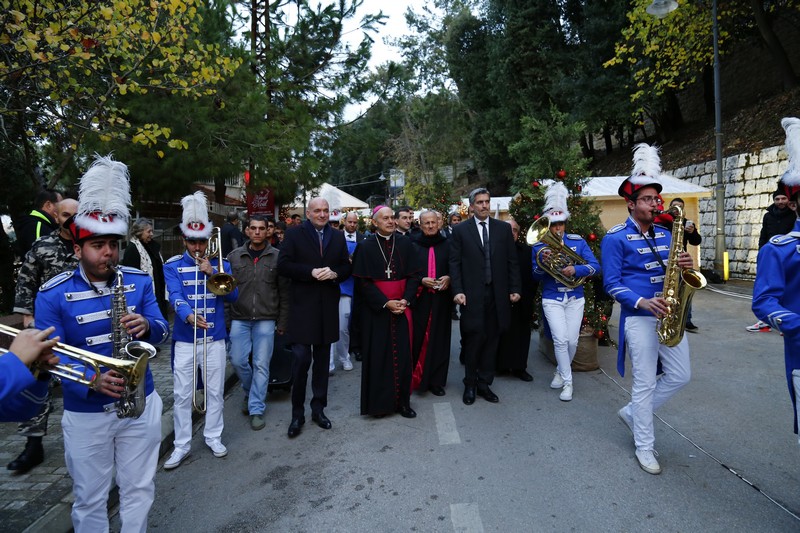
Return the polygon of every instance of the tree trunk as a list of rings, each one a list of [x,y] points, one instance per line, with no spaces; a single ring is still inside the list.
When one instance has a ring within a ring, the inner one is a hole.
[[[795,73],[784,48],[777,37],[767,16],[762,7],[762,3],[757,0],[750,0],[751,5],[760,35],[773,58],[781,74],[784,91],[798,86],[798,79]]]
[[[214,179],[214,196],[215,200],[218,204],[225,205],[226,181],[225,177],[215,176]]]
[[[613,152],[613,142],[611,136],[611,131],[610,126],[607,122],[603,127],[603,136],[605,143],[605,152],[607,156]]]

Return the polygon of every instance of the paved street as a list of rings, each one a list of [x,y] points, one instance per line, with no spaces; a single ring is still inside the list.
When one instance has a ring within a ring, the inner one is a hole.
[[[662,421],[656,423],[656,445],[664,472],[659,477],[644,473],[635,462],[631,433],[616,417],[616,410],[626,402],[631,378],[616,375],[614,349],[600,348],[601,371],[575,374],[575,400],[565,404],[548,385],[554,367],[540,354],[535,336],[528,367],[536,378],[532,384],[501,375],[492,387],[501,399],[497,406],[480,399],[471,407],[461,403],[461,367],[458,363],[456,333],[447,396],[413,395],[412,404],[419,416],[411,421],[397,416],[375,419],[358,415],[360,364],[350,374],[339,370],[331,380],[328,414],[334,425],[329,432],[316,427],[308,417],[301,436],[291,441],[285,436],[290,416],[289,394],[281,392],[269,395],[265,429],[255,433],[239,410],[241,393],[237,387],[226,403],[224,441],[230,452],[225,459],[215,459],[196,432],[191,456],[177,471],[157,471],[157,499],[149,519],[152,531],[710,531],[800,531],[797,440],[791,432],[791,410],[783,371],[782,340],[777,333],[747,333],[743,327],[753,322],[749,300],[705,291],[695,297],[694,320],[701,332],[690,335],[693,359],[693,381],[658,413]],[[0,473],[2,530],[19,531],[43,515],[37,530],[67,531],[68,508],[70,480],[64,475],[57,414],[51,418],[47,467],[17,478]],[[1,460],[11,460],[22,444],[5,433]],[[50,488],[36,492],[35,486],[19,487],[39,476],[53,476]],[[167,360],[160,357],[154,366],[160,391],[169,377],[156,367]],[[172,404],[164,393],[165,406]]]

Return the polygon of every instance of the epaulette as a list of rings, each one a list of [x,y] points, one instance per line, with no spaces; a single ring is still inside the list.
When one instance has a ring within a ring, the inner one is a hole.
[[[771,238],[769,241],[772,244],[780,246],[797,240],[798,236],[791,233],[784,235],[777,235]]]
[[[614,226],[607,231],[607,233],[614,233],[618,232],[622,230],[626,227],[626,223],[621,223]]]
[[[64,282],[72,277],[75,271],[67,271],[69,272],[64,272],[55,276],[46,282],[40,287],[39,291],[41,292],[52,288]]]
[[[123,273],[136,274],[146,274],[145,272],[140,269],[133,267],[128,266],[120,265],[120,269],[121,269]]]
[[[169,258],[169,259],[165,261],[165,264],[173,262],[181,259],[182,255],[176,255]]]
[[[564,237],[567,238],[574,240],[582,240],[582,238],[580,235],[576,234],[565,234]]]

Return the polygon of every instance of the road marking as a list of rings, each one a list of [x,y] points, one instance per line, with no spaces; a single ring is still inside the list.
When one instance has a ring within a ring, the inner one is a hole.
[[[484,531],[479,511],[478,505],[473,503],[464,503],[462,504],[451,504],[451,519],[455,533],[483,533]]]
[[[450,402],[433,403],[437,430],[439,438],[440,445],[461,444],[460,436],[457,430],[454,416]]]

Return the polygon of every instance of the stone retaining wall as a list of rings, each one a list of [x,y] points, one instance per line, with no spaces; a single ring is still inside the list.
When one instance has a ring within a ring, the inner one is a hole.
[[[763,149],[757,152],[731,156],[723,159],[723,170],[725,189],[725,227],[726,247],[729,254],[730,278],[751,279],[755,277],[759,235],[765,210],[772,202],[772,192],[776,189],[777,181],[786,169],[788,162],[784,146],[780,145]],[[716,200],[714,195],[701,199],[699,204],[700,214],[699,227],[703,239],[700,256],[702,268],[713,268],[715,239]],[[710,189],[714,191],[716,184],[716,160],[666,171],[670,175]]]

